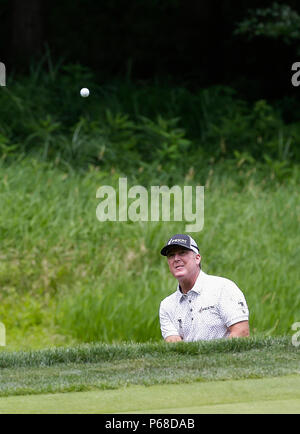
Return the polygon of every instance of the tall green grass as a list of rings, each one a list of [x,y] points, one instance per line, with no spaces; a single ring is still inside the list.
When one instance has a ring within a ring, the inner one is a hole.
[[[96,218],[96,208],[99,202],[95,193],[100,185],[118,186],[118,173],[112,175],[92,167],[85,173],[58,169],[55,165],[29,160],[20,160],[18,164],[8,165],[1,162],[0,200],[1,204],[0,223],[1,244],[0,249],[0,320],[6,327],[8,349],[35,347],[72,342],[160,341],[158,314],[159,302],[176,288],[176,282],[169,272],[166,261],[159,253],[162,245],[173,234],[185,231],[185,222],[99,222]],[[222,167],[216,167],[205,180],[197,175],[185,184],[205,185],[205,224],[202,232],[191,234],[199,244],[202,257],[203,270],[207,273],[226,277],[235,281],[245,294],[250,310],[250,324],[252,334],[282,335],[291,333],[291,324],[300,320],[299,223],[299,197],[296,185],[297,174],[287,183],[262,185],[255,177],[255,172],[239,174],[231,171],[231,176],[222,173]]]
[[[89,363],[110,362],[124,360],[135,360],[145,358],[176,357],[188,357],[204,355],[213,356],[217,354],[224,354],[229,353],[234,354],[255,351],[268,351],[292,353],[296,354],[298,351],[292,344],[288,337],[272,338],[271,337],[261,338],[250,337],[246,339],[231,339],[225,340],[219,339],[211,341],[202,341],[190,343],[181,343],[173,345],[168,345],[164,342],[154,343],[135,343],[131,342],[111,344],[102,343],[88,344],[83,344],[72,346],[52,348],[45,348],[37,350],[17,351],[13,351],[0,353],[0,368],[33,367],[42,367],[62,364],[79,363]]]

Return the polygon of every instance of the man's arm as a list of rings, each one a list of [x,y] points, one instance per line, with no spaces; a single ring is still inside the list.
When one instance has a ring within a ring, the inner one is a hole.
[[[165,301],[163,300],[160,305],[159,313],[160,325],[162,336],[166,342],[177,342],[182,341],[182,339],[179,335],[179,331],[175,324],[174,323],[174,315],[166,305]]]
[[[171,335],[173,336],[169,336],[165,338],[165,341],[168,342],[178,342],[182,341],[182,338],[180,336],[176,335]]]
[[[246,337],[250,336],[249,326],[249,322],[247,321],[241,321],[230,326],[229,329],[230,333],[228,337],[228,338],[239,337]]]

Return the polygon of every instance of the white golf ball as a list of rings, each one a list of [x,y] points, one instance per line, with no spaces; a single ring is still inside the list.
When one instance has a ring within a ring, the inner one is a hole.
[[[80,95],[85,98],[89,96],[90,92],[89,93],[89,89],[85,88],[82,88],[80,91]]]

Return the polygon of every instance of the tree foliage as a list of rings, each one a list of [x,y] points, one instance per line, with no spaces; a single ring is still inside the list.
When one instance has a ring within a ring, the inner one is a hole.
[[[264,36],[268,38],[277,39],[284,41],[287,44],[300,39],[300,16],[297,11],[293,9],[287,4],[280,4],[275,2],[269,7],[264,9],[260,8],[249,11],[249,16],[239,23],[235,32],[236,36],[240,34],[245,35],[250,39],[260,36]]]

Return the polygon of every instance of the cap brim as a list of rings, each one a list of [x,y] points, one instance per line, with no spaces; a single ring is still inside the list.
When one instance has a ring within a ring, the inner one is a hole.
[[[175,244],[167,245],[164,247],[163,248],[160,253],[162,254],[160,255],[167,256],[169,250],[174,246],[182,247],[183,248],[187,250],[193,250],[188,248],[185,245],[174,243]]]

